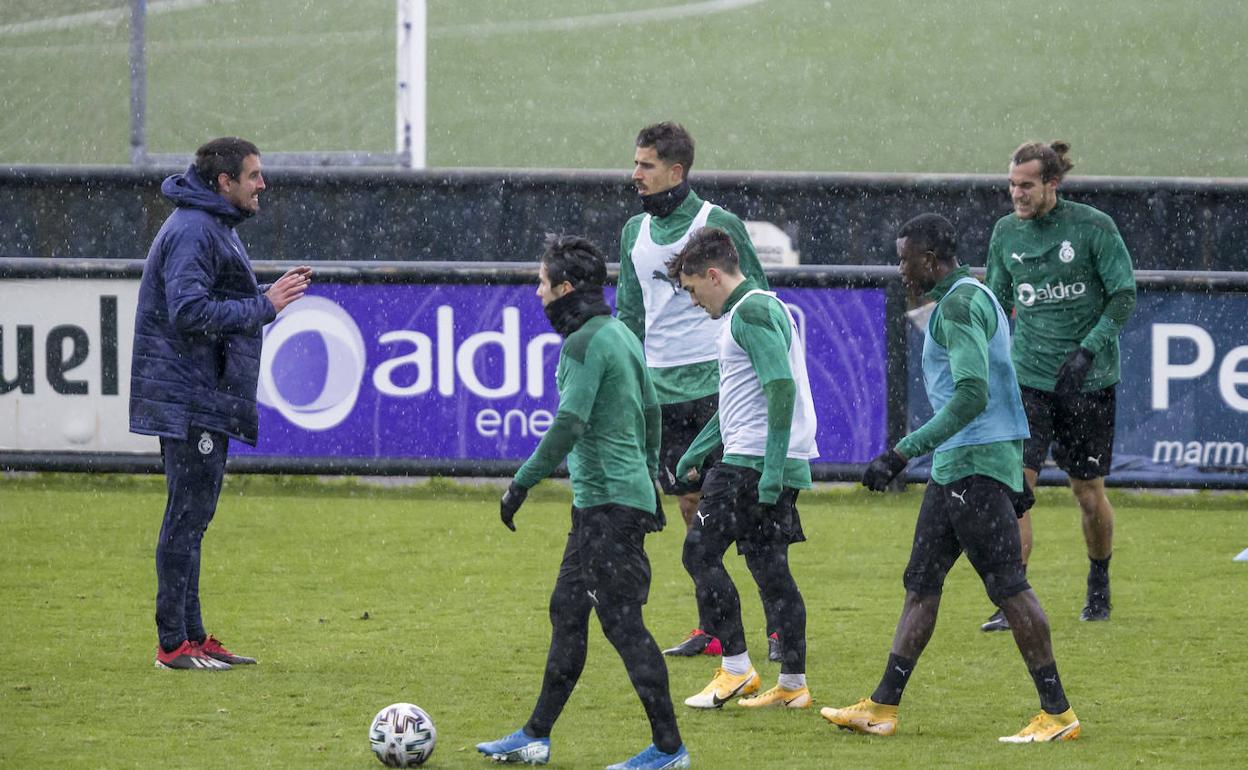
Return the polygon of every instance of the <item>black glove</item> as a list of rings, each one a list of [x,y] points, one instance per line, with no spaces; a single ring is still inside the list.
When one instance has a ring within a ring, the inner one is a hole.
[[[507,528],[514,532],[516,528],[513,522],[513,518],[526,499],[529,489],[518,486],[513,480],[500,500],[500,519]]]
[[[888,450],[871,461],[863,475],[862,484],[873,491],[880,492],[884,491],[889,483],[905,469],[908,461],[892,450]]]
[[[1094,354],[1085,348],[1079,347],[1066,357],[1058,371],[1056,380],[1055,393],[1061,396],[1070,396],[1080,392],[1092,365]]]
[[[1022,492],[1009,492],[1010,500],[1017,517],[1020,518],[1035,505],[1035,498],[1033,490],[1024,483]]]
[[[655,532],[662,531],[666,525],[666,518],[662,502],[662,494],[656,491],[653,527],[651,531]]]

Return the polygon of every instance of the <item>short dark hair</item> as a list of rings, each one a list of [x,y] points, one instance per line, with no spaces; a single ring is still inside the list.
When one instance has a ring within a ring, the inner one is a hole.
[[[203,181],[213,189],[217,190],[218,174],[225,173],[232,179],[237,179],[241,173],[244,160],[251,155],[259,156],[260,152],[254,143],[237,137],[221,137],[210,141],[199,147],[196,152],[194,166],[196,171]]]
[[[739,256],[730,236],[725,231],[712,227],[702,227],[692,234],[684,247],[666,263],[668,278],[678,282],[681,275],[704,275],[711,266],[735,275],[739,272]]]
[[[681,164],[684,170],[684,178],[687,178],[694,161],[695,146],[693,138],[681,124],[668,121],[647,126],[640,131],[636,140],[636,147],[654,147],[658,158],[669,164]]]
[[[546,267],[548,277],[552,286],[561,284],[567,280],[575,290],[601,290],[607,278],[606,259],[602,251],[591,241],[581,236],[573,235],[547,234],[540,260]]]
[[[1044,183],[1055,180],[1060,181],[1073,167],[1074,163],[1067,156],[1071,146],[1066,142],[1058,140],[1046,144],[1039,142],[1030,142],[1020,145],[1014,152],[1011,158],[1011,165],[1019,165],[1038,159],[1041,163],[1041,178]]]
[[[945,262],[956,262],[957,233],[952,223],[943,216],[933,213],[923,213],[906,222],[899,231],[898,238],[905,238],[922,251],[931,251],[938,260]]]

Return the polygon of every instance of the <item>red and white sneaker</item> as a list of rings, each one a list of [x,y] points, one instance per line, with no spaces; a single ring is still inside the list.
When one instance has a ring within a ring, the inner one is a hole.
[[[664,655],[685,657],[703,654],[717,656],[722,655],[722,647],[719,640],[700,629],[694,629],[678,644],[662,651]]]
[[[187,640],[174,650],[166,652],[158,644],[155,662],[155,668],[187,670],[207,670],[214,671],[229,670],[232,666],[227,662],[210,657],[204,653],[200,646]]]
[[[220,662],[230,665],[248,665],[257,663],[257,659],[236,654],[226,649],[215,636],[209,634],[204,641],[196,645],[200,653]]]

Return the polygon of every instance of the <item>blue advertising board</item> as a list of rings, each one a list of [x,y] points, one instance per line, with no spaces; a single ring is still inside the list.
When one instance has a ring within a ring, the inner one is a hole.
[[[1121,336],[1121,378],[1117,390],[1114,450],[1110,478],[1116,482],[1165,486],[1242,485],[1248,482],[1248,295],[1140,290],[1134,311]],[[908,334],[908,430],[914,430],[932,414],[923,389],[920,358],[926,313],[917,313]],[[1047,464],[1041,480],[1058,482],[1065,474]],[[910,469],[926,474],[926,459]]]
[[[1122,335],[1122,378],[1118,396],[1115,470],[1127,478],[1178,475],[1192,481],[1232,476],[1243,480],[1248,471],[1245,446],[1248,442],[1248,296],[1241,294],[1206,294],[1167,292],[1141,292],[1133,315]]]
[[[262,427],[258,448],[232,441],[233,468],[260,472],[497,474],[508,472],[535,448],[557,409],[554,375],[560,341],[549,328],[534,292],[532,270],[483,265],[326,264],[310,296],[294,304],[266,329],[259,394]],[[129,365],[141,262],[0,260],[0,467],[16,470],[151,471],[159,468],[157,441],[128,431]],[[1248,488],[1248,282],[1241,274],[1175,275],[1141,271],[1137,306],[1121,336],[1122,380],[1118,387],[1115,450],[1109,483],[1126,486]],[[773,275],[803,334],[818,420],[816,478],[850,479],[891,440],[931,417],[918,366],[926,309],[911,310],[907,320],[886,316],[886,303],[903,304],[892,269],[804,268]],[[927,475],[924,457],[911,463],[908,476],[916,482]],[[1041,479],[1061,483],[1064,475],[1050,465]],[[269,280],[285,268],[260,264]]]
[[[530,454],[552,422],[558,402],[554,378],[561,339],[550,329],[532,285],[360,284],[318,283],[311,295],[289,307],[266,329],[260,379],[261,441],[255,449],[234,443],[233,454],[292,457],[407,458],[521,461]],[[819,420],[817,439],[821,463],[863,463],[882,450],[887,438],[884,291],[880,289],[791,288],[777,293],[791,307],[806,343],[808,369]]]

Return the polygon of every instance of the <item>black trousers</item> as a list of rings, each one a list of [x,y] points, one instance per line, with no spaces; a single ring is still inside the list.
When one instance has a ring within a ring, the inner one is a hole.
[[[573,524],[549,606],[552,635],[542,686],[534,711],[525,727],[528,733],[536,737],[548,737],[583,671],[587,655],[589,616],[595,610],[605,635],[620,656],[632,684],[641,701],[651,727],[653,743],[662,751],[673,753],[682,744],[670,697],[667,669],[663,657],[642,619],[642,608],[648,593],[650,570],[643,546],[645,534],[654,528],[653,513],[617,505],[572,510]]]
[[[759,473],[753,469],[720,462],[706,478],[699,509],[687,533],[683,551],[683,563],[694,580],[699,611],[709,633],[721,639],[724,655],[737,655],[746,651],[738,592],[722,561],[727,549],[735,542],[757,584],[769,624],[778,632],[781,651],[781,672],[788,674],[805,673],[806,644],[804,600],[789,568],[788,545],[805,540],[796,504],[798,489],[784,488],[774,506],[761,505],[758,501]]]
[[[228,439],[225,435],[193,428],[188,439],[161,438],[160,442],[168,493],[167,502],[156,551],[157,590],[156,603],[156,620],[159,642],[164,649],[171,651],[187,639],[202,639],[205,635],[199,596],[200,553],[203,535],[214,515],[221,488],[228,449]]]

